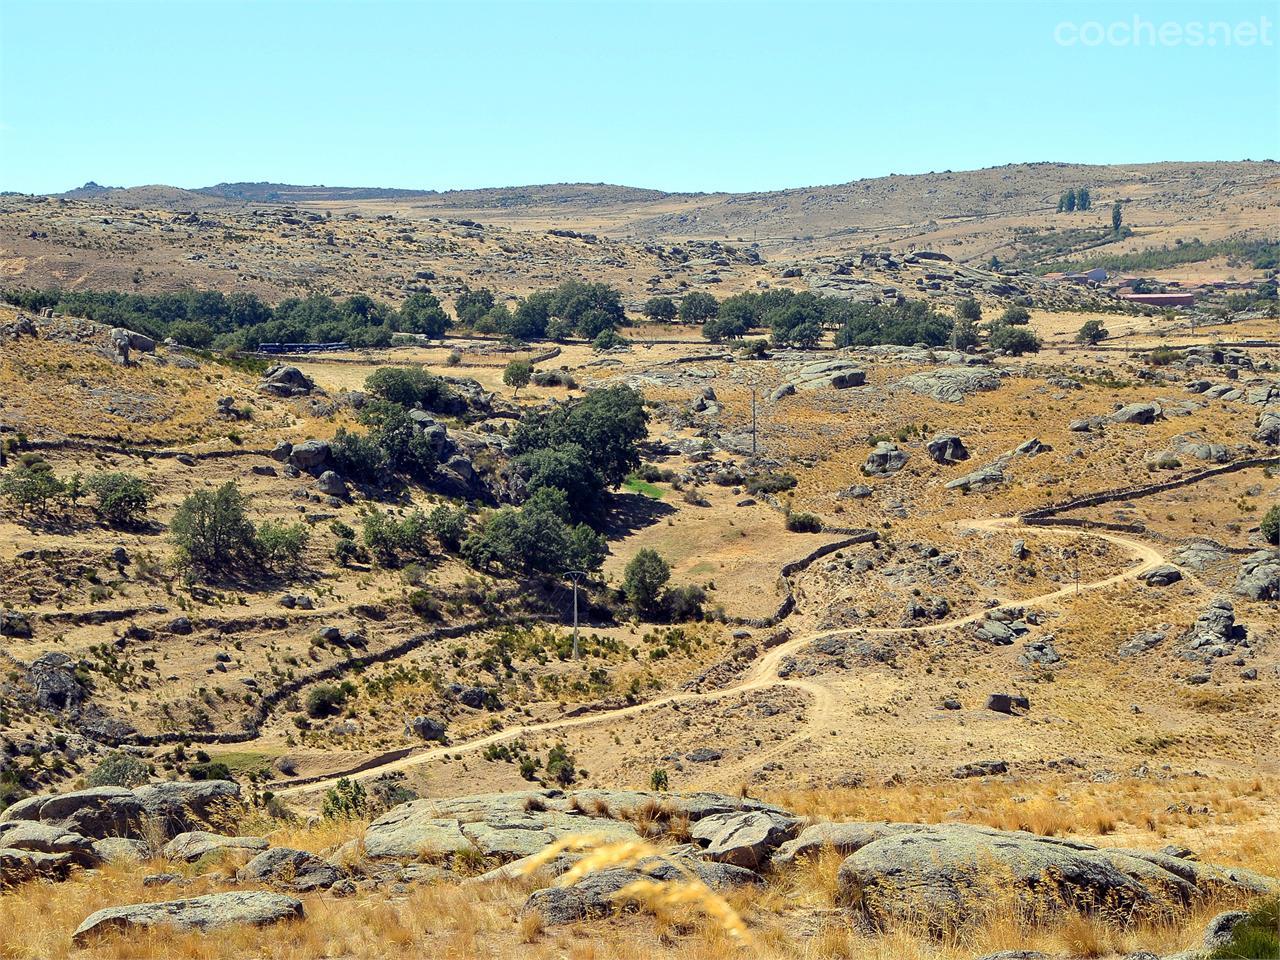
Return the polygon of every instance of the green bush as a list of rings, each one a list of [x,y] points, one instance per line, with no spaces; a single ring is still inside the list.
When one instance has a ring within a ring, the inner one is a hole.
[[[645,316],[651,320],[661,322],[669,322],[677,317],[677,306],[671,298],[663,296],[657,296],[649,299],[645,304],[643,310]]]
[[[679,306],[679,316],[682,322],[694,324],[703,323],[718,316],[719,303],[713,295],[705,292],[693,292],[683,297]]]
[[[359,782],[344,778],[339,779],[337,784],[326,792],[321,809],[322,816],[328,820],[352,820],[364,817],[368,811],[368,798],[366,792]]]
[[[453,401],[453,394],[445,382],[419,367],[382,367],[366,378],[365,389],[379,399],[408,408],[419,405],[428,410],[447,410]]]
[[[993,349],[1000,350],[1015,356],[1020,356],[1026,353],[1036,353],[1041,349],[1041,341],[1035,333],[1025,327],[1000,325],[991,333],[990,344]]]
[[[753,495],[764,494],[774,494],[792,490],[797,484],[797,479],[792,475],[784,473],[764,472],[747,477],[744,485],[746,490]]]
[[[1260,531],[1267,542],[1274,544],[1280,544],[1280,505],[1270,507],[1260,522]]]
[[[125,472],[105,472],[89,476],[86,486],[96,499],[95,512],[110,524],[121,526],[136,525],[143,520],[151,500],[150,486],[138,476]]]
[[[815,533],[822,531],[822,523],[819,517],[811,513],[800,512],[789,514],[786,519],[786,528],[792,532]]]
[[[427,517],[427,524],[432,534],[443,547],[450,551],[458,550],[466,534],[468,515],[464,509],[453,509],[443,504],[433,509]]]
[[[1227,943],[1214,949],[1208,956],[1209,960],[1280,960],[1280,899],[1271,899],[1257,904],[1248,911],[1246,918],[1235,926]]]
[[[337,713],[355,691],[354,686],[348,681],[344,681],[341,685],[321,684],[309,690],[305,703],[305,710],[308,716],[314,719],[319,719]]]
[[[150,780],[150,771],[148,765],[140,758],[132,754],[121,751],[113,751],[105,756],[86,777],[86,782],[89,787],[97,787],[112,786],[130,788],[141,786]]]
[[[190,766],[187,772],[192,781],[220,780],[233,780],[234,778],[230,769],[226,763],[219,761],[205,761]]]

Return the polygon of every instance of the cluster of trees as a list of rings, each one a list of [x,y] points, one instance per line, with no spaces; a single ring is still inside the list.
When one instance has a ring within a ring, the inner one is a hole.
[[[311,535],[305,523],[288,524],[280,521],[266,521],[256,525],[249,519],[246,508],[247,500],[234,482],[229,481],[215,490],[196,491],[183,500],[170,523],[170,536],[176,548],[176,564],[192,578],[204,578],[265,571],[284,574],[297,572],[302,563],[302,556]]]
[[[519,572],[555,574],[570,570],[594,571],[603,563],[606,545],[594,528],[602,520],[605,491],[620,484],[640,463],[638,444],[646,435],[647,418],[640,395],[628,386],[597,389],[579,400],[527,414],[513,433],[509,447],[513,457],[511,468],[523,481],[528,498],[521,508],[505,507],[493,513],[467,539],[461,548],[468,561],[479,568],[499,567]]]
[[[1063,212],[1088,211],[1092,205],[1092,199],[1088,187],[1077,187],[1061,193],[1056,212]]]
[[[18,457],[12,467],[0,477],[0,495],[10,502],[21,514],[45,518],[54,509],[77,508],[81,499],[92,497],[90,507],[102,521],[114,526],[125,527],[136,526],[144,522],[152,497],[150,486],[136,475],[120,471],[94,473],[87,477],[79,472],[63,479],[57,476],[48,462],[36,453],[24,453]]]
[[[626,316],[619,292],[608,284],[567,280],[551,290],[534,292],[518,303],[513,309],[501,304],[494,305],[492,292],[486,290],[470,291],[458,300],[458,318],[477,332],[497,334],[524,341],[547,338],[559,341],[576,335],[594,341],[626,324]],[[490,305],[480,314],[480,309],[486,302]]]
[[[1011,305],[998,316],[982,325],[983,314],[981,306],[975,298],[966,298],[957,306],[955,323],[951,336],[951,344],[955,349],[965,350],[979,345],[985,327],[988,345],[993,349],[1003,351],[1012,355],[1039,352],[1042,345],[1040,339],[1029,327],[1031,316],[1029,310],[1021,305]]]
[[[272,307],[250,293],[223,294],[216,291],[190,291],[160,294],[123,293],[106,291],[10,290],[0,294],[6,301],[34,311],[47,307],[114,326],[123,326],[159,339],[169,337],[196,349],[256,349],[262,342],[348,342],[358,346],[389,346],[395,332],[417,333],[439,338],[453,322],[434,295],[420,292],[412,294],[399,309],[365,295],[356,295],[339,301],[317,293],[304,298],[289,298]]]

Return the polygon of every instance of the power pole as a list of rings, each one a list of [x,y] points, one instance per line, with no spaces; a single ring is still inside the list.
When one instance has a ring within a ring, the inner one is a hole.
[[[573,628],[572,659],[576,661],[580,659],[579,626],[579,615],[578,592],[580,578],[585,576],[585,571],[574,570],[567,572],[573,583]]]
[[[752,387],[752,405],[751,409],[752,415],[752,425],[751,429],[752,435],[752,459],[755,460],[757,453],[757,388],[754,384]]]

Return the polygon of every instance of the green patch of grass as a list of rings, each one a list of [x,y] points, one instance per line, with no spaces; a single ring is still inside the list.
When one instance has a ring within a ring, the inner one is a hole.
[[[1250,910],[1247,918],[1234,928],[1230,942],[1214,950],[1209,956],[1209,960],[1277,960],[1280,956],[1280,898],[1258,904]]]
[[[704,574],[715,573],[717,570],[716,564],[709,561],[704,561],[697,564],[688,571],[688,575],[692,576]]]
[[[623,486],[628,491],[656,499],[662,499],[666,494],[665,490],[633,474],[624,481]]]
[[[216,753],[210,752],[210,761],[223,763],[228,767],[233,776],[240,777],[263,771],[270,771],[271,765],[281,754],[276,752],[230,751],[223,753]]]

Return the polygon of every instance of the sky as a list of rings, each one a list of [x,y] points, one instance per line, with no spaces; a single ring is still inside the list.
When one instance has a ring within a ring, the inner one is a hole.
[[[860,178],[1046,160],[1089,163],[1280,158],[1280,3],[1270,2],[1127,3],[981,2],[648,2],[331,0],[132,0],[0,0],[0,190],[41,193],[65,190],[90,180],[112,186],[162,183],[190,187],[237,181],[442,189],[564,182],[608,182],[675,191],[747,191],[844,182]]]

